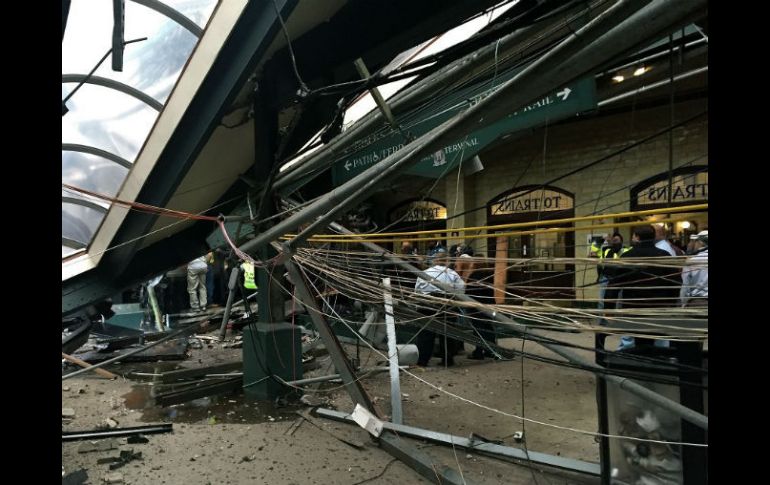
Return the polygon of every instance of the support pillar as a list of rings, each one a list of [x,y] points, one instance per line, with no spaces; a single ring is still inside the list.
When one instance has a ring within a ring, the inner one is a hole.
[[[301,335],[299,331],[290,324],[284,323],[259,323],[246,326],[243,331],[243,382],[245,394],[255,399],[270,400],[289,393],[292,389],[271,376],[276,376],[285,381],[294,381],[302,378],[302,362]]]

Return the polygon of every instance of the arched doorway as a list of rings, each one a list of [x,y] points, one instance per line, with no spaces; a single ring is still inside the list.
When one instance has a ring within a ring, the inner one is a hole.
[[[533,233],[490,237],[487,244],[490,258],[494,258],[496,298],[497,303],[522,303],[515,295],[526,298],[574,298],[574,264],[557,263],[551,258],[570,258],[575,256],[575,238],[573,230],[534,233],[535,229],[573,228],[573,224],[552,224],[549,220],[574,217],[574,195],[560,188],[549,186],[532,185],[510,189],[491,199],[487,205],[487,225],[530,222],[541,222],[535,226],[528,227]],[[526,262],[522,264],[512,264],[509,259],[542,259],[542,262]],[[514,228],[494,231],[498,234],[523,231]]]
[[[671,171],[671,185],[669,198],[669,172],[667,171],[645,179],[633,187],[630,192],[630,207],[632,211],[672,207],[677,207],[700,204],[708,202],[708,165],[700,165],[699,166],[683,167]],[[690,236],[708,228],[708,210],[703,210],[676,214],[676,219],[686,219],[678,222],[664,224],[670,241],[681,249],[685,249],[689,241]],[[629,220],[636,220],[654,223],[658,220],[663,219],[667,215],[655,215],[657,216],[637,217]]]
[[[390,226],[389,232],[400,232],[433,230],[440,231],[446,229],[447,210],[441,202],[431,199],[410,199],[397,205],[389,211],[388,219]],[[412,243],[420,254],[426,254],[429,241],[416,241]],[[446,246],[446,233],[436,233],[435,239],[441,240],[443,245]],[[401,246],[401,241],[397,241],[391,249],[398,251]],[[420,235],[420,238],[425,238],[430,236]]]

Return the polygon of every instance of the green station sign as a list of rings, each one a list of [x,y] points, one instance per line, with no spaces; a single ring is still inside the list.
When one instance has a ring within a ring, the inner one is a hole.
[[[408,174],[434,178],[441,177],[463,161],[474,156],[486,146],[504,135],[566,118],[585,111],[595,109],[597,104],[596,87],[593,77],[588,77],[569,84],[516,111],[497,121],[458,139],[423,159],[403,172]],[[427,109],[399,121],[404,131],[416,138],[480,102],[498,89],[502,84],[521,70],[517,69],[497,78],[494,86],[488,80],[448,95],[443,100]],[[378,162],[407,146],[401,133],[393,131],[377,139],[375,135],[357,143],[358,148],[335,163],[332,170],[333,181],[337,185],[344,183]]]

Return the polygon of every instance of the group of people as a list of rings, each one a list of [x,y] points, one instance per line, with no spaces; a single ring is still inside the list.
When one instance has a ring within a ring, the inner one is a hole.
[[[195,259],[187,264],[187,291],[189,296],[190,310],[194,312],[205,311],[209,303],[220,305],[224,304],[227,298],[229,277],[228,270],[232,264],[223,252],[216,250]],[[252,293],[257,290],[255,275],[255,269],[252,263],[246,261],[241,263],[241,275],[239,279],[241,297],[246,298],[248,293]]]
[[[607,247],[601,249],[597,256],[602,260],[598,267],[599,299],[598,308],[607,310],[615,308],[632,309],[642,309],[668,307],[708,307],[708,231],[704,230],[692,236],[686,253],[690,256],[683,270],[663,265],[613,265],[609,262],[616,259],[670,257],[683,255],[665,237],[663,226],[643,225],[636,227],[633,231],[631,248],[624,246],[622,236],[618,233],[613,234]],[[649,339],[634,339],[633,337],[623,336],[618,350],[627,350],[639,346],[648,346],[653,342]],[[669,342],[664,340],[656,340],[653,345],[664,347],[669,346]],[[607,325],[606,318],[600,318],[600,324]],[[603,347],[603,338],[599,343]]]
[[[492,281],[493,271],[477,263],[478,259],[484,255],[474,254],[472,247],[465,245],[456,245],[447,250],[438,240],[430,245],[427,256],[415,258],[417,264],[423,266],[426,274],[443,284],[444,288],[440,288],[428,280],[418,277],[414,284],[414,291],[418,294],[437,297],[442,299],[462,293],[472,296],[481,303],[490,304],[494,302],[494,291]],[[419,355],[418,366],[427,366],[433,356],[437,334],[426,327],[430,322],[439,322],[446,328],[451,325],[462,325],[463,320],[468,323],[482,342],[467,358],[478,360],[494,356],[487,343],[495,343],[495,333],[480,309],[460,309],[454,312],[432,305],[420,305],[417,310],[424,316],[423,327],[416,337],[416,343]],[[454,358],[463,348],[463,342],[442,334],[439,338],[439,353],[442,366],[455,366]],[[411,243],[403,242],[400,254],[416,256]]]
[[[633,229],[631,246],[624,245],[622,234],[616,232],[609,238],[607,246],[600,249],[597,255],[601,260],[598,266],[599,309],[609,310],[618,308],[643,310],[653,308],[680,307],[708,307],[708,230],[691,236],[686,253],[673,246],[665,237],[665,232],[661,226],[641,225]],[[419,353],[418,365],[427,366],[433,355],[437,334],[427,328],[428,322],[439,322],[447,326],[462,324],[464,319],[483,341],[468,358],[475,359],[496,356],[487,343],[494,343],[496,339],[492,326],[479,308],[447,310],[445,298],[464,293],[485,304],[495,304],[495,295],[493,281],[494,270],[478,264],[479,256],[467,245],[457,245],[448,250],[438,241],[431,245],[427,254],[423,256],[417,255],[411,243],[403,242],[400,253],[409,256],[429,276],[442,283],[443,288],[437,287],[432,281],[417,277],[414,286],[414,293],[441,298],[432,302],[428,299],[416,308],[424,317],[422,329],[415,339]],[[676,257],[685,255],[690,256],[682,269],[670,264],[611,264],[614,259]],[[455,364],[454,357],[463,347],[463,343],[442,334],[439,338],[441,365],[451,366]],[[623,336],[618,351],[650,346],[669,347],[669,341]],[[601,318],[599,323],[607,325],[606,318]],[[599,340],[603,348],[604,337]]]

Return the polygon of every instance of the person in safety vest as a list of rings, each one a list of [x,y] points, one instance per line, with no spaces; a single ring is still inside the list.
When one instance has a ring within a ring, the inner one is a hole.
[[[258,287],[256,283],[255,267],[250,261],[244,261],[240,266],[243,274],[243,278],[241,281],[241,292],[244,304],[246,310],[244,316],[249,317],[252,311],[249,296],[253,296]]]
[[[254,290],[258,289],[255,280],[255,270],[254,265],[250,262],[246,261],[241,264],[241,267],[244,273],[244,280],[243,285],[245,289],[250,290]]]
[[[610,238],[609,234],[603,234],[603,240],[601,245],[598,244],[596,240],[592,240],[589,249],[589,257],[597,257],[597,258],[601,257],[601,253],[609,246],[610,242]]]
[[[601,310],[605,308],[605,298],[610,299],[609,308],[615,308],[618,295],[618,289],[612,289],[608,290],[608,285],[610,281],[616,273],[616,268],[602,264],[606,260],[619,259],[621,255],[630,250],[630,247],[624,246],[622,235],[615,231],[610,239],[609,246],[601,249],[598,254],[600,262],[597,268],[599,288],[599,300],[596,307]],[[601,326],[608,324],[605,319],[601,317],[600,322]]]

